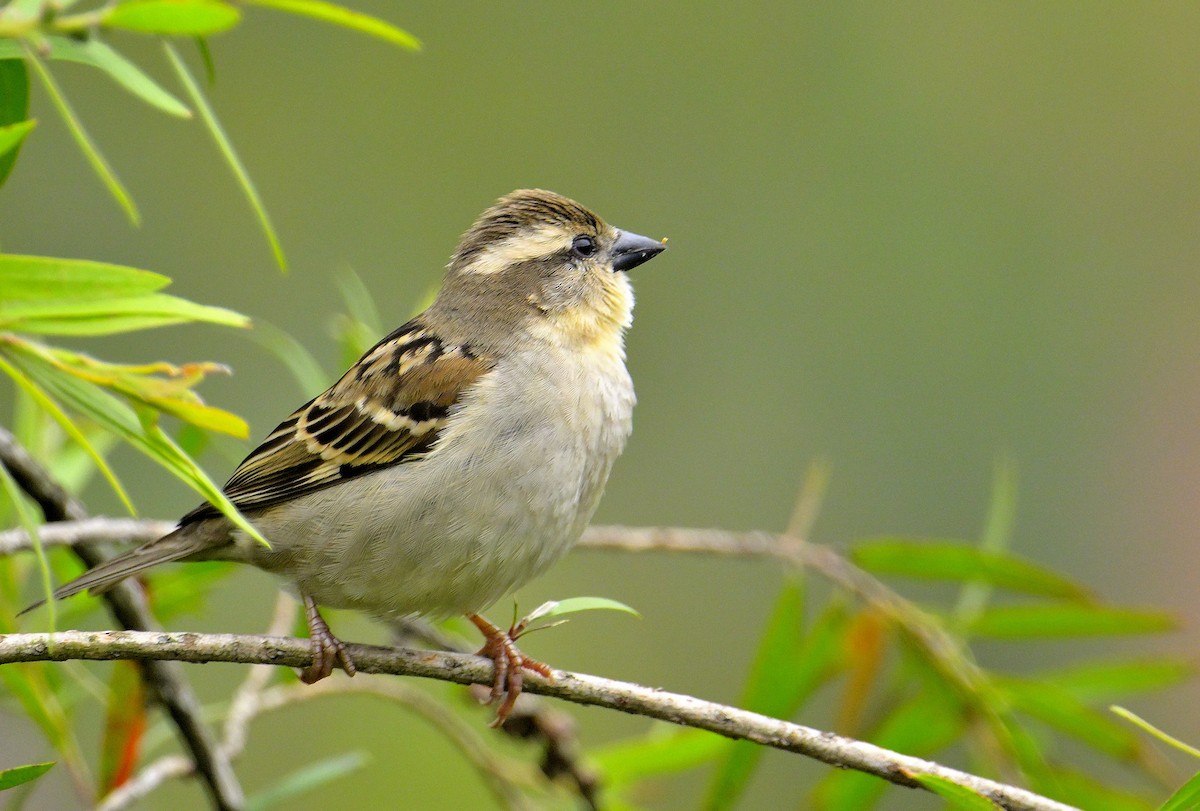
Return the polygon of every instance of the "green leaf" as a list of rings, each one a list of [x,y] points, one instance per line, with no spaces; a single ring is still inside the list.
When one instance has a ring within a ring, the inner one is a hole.
[[[1105,662],[1081,665],[1058,671],[1038,675],[1031,680],[1047,684],[1071,694],[1075,699],[1085,702],[1107,702],[1123,696],[1156,691],[1182,683],[1196,674],[1196,667],[1191,661],[1184,659],[1156,658],[1123,662]]]
[[[8,127],[26,121],[28,116],[29,80],[25,63],[17,59],[2,59],[0,63],[0,126]],[[4,183],[15,164],[19,149],[11,147],[0,152],[0,186]]]
[[[1154,737],[1170,746],[1194,757],[1200,758],[1200,749],[1191,746],[1161,730],[1125,708],[1117,706],[1110,706],[1110,711],[1133,724]]]
[[[51,59],[76,62],[97,68],[106,73],[126,90],[147,103],[170,115],[187,119],[192,118],[192,113],[179,99],[162,87],[136,65],[105,43],[93,38],[83,41],[57,36],[49,36],[44,39],[50,48],[49,55]]]
[[[940,776],[928,774],[908,774],[911,778],[930,791],[938,795],[947,801],[947,808],[954,809],[958,811],[996,811],[1003,808],[990,799],[964,786],[960,785]]]
[[[790,718],[816,690],[835,676],[842,666],[842,640],[846,623],[845,613],[838,607],[832,607],[820,616],[807,633],[803,623],[805,596],[804,581],[797,577],[785,581],[766,625],[739,704],[749,710],[778,718]],[[731,742],[711,779],[703,807],[707,809],[734,808],[763,754],[763,747],[746,742]]]
[[[63,430],[91,459],[130,514],[135,515],[136,511],[130,498],[104,457],[83,432],[48,394],[20,369],[0,358],[0,371],[4,372],[44,410]]]
[[[46,773],[56,763],[52,761],[15,767],[0,771],[0,791],[14,787],[31,781]]]
[[[34,516],[23,492],[6,466],[0,464],[0,484],[18,517],[19,522],[32,541],[41,578],[42,591],[49,604],[49,626],[51,631],[57,630],[57,619],[53,602],[53,586],[50,565],[38,531],[38,521]]]
[[[978,548],[990,553],[1005,553],[1009,550],[1016,509],[1016,467],[1008,459],[1000,459],[995,463],[992,486],[987,515]],[[969,624],[988,604],[993,594],[993,585],[984,580],[973,580],[964,583],[955,607],[952,612],[950,630],[955,634],[962,625]]]
[[[209,132],[231,169],[254,211],[266,236],[279,267],[286,272],[287,264],[282,248],[268,214],[249,175],[216,117],[214,112],[187,67],[170,42],[164,40],[163,46],[169,59]]]
[[[241,13],[234,5],[214,0],[131,0],[114,6],[102,19],[102,25],[141,33],[180,36],[184,35],[201,36],[223,32],[233,27],[239,22]]]
[[[956,541],[924,541],[888,538],[866,541],[856,545],[851,556],[859,566],[875,573],[906,576],[914,578],[965,582],[980,581],[1016,592],[1065,599],[1083,599],[1089,595],[1084,588],[1049,570],[1005,552],[989,550]]]
[[[152,602],[155,615],[165,621],[181,614],[199,612],[207,603],[207,596],[217,584],[236,570],[234,564],[221,561],[198,561],[183,567],[171,568],[167,567],[154,571],[152,583]]]
[[[1090,775],[1071,767],[1067,763],[1059,761],[1052,766],[1044,766],[1040,769],[1025,769],[1029,775],[1030,788],[1046,796],[1050,796],[1073,807],[1084,809],[1102,809],[1106,811],[1149,811],[1154,807],[1140,796],[1128,790],[1109,785]]]
[[[48,677],[51,671],[41,663],[28,663],[0,667],[0,677],[9,693],[17,698],[25,715],[37,725],[75,779],[87,782],[87,767],[73,729],[63,708],[59,695],[52,687]]]
[[[547,601],[533,610],[523,621],[527,624],[534,621],[554,618],[584,611],[605,610],[619,611],[641,618],[640,614],[636,610],[621,602],[603,597],[575,597],[557,601]]]
[[[45,301],[56,302],[68,298],[75,300],[103,299],[131,296],[154,292],[170,284],[170,278],[159,274],[123,266],[85,260],[6,254],[0,254],[0,302]]]
[[[970,634],[997,639],[1065,638],[1108,635],[1158,633],[1174,629],[1177,624],[1175,618],[1166,612],[1150,609],[1136,609],[1080,604],[1034,604],[1030,605],[995,607],[985,610],[967,629]]]
[[[272,786],[250,798],[247,804],[247,811],[261,811],[280,804],[297,796],[313,790],[362,768],[370,762],[370,756],[361,750],[327,758],[293,772]]]
[[[57,400],[114,433],[159,464],[199,493],[237,526],[259,542],[267,543],[260,532],[241,515],[223,492],[154,422],[157,413],[145,408],[136,413],[127,405],[101,389],[74,376],[63,373],[39,356],[27,352],[11,356],[14,362],[19,362],[21,369]]]
[[[64,121],[77,144],[99,178],[126,213],[132,223],[136,226],[140,221],[140,216],[133,200],[89,135],[50,73],[33,51],[26,48],[28,64],[32,65],[46,89],[48,95]]]
[[[241,314],[222,308],[198,304],[169,295],[157,293],[128,298],[113,298],[102,300],[6,303],[0,299],[0,327],[28,333],[68,335],[106,335],[190,322],[202,322],[241,327],[249,326],[249,319]]]
[[[272,8],[297,15],[308,17],[358,31],[411,50],[420,50],[422,44],[413,35],[393,25],[375,17],[359,12],[353,11],[323,0],[246,0],[247,5],[255,5]]]
[[[216,83],[216,74],[215,63],[206,39],[202,37],[194,37],[193,42],[197,48],[198,54],[205,68],[205,76],[207,81],[210,86]]]
[[[1016,679],[996,677],[995,684],[1013,708],[1039,720],[1058,731],[1075,738],[1098,750],[1120,759],[1133,759],[1139,754],[1141,747],[1137,738],[1127,729],[1097,710],[1087,706],[1064,691],[1056,689],[1049,685]]]
[[[386,332],[373,296],[359,275],[349,268],[347,268],[338,273],[336,282],[350,317],[355,321],[363,325],[370,334],[377,336]]]
[[[302,397],[309,398],[329,385],[330,377],[313,355],[295,338],[272,324],[258,320],[252,336],[257,342],[268,350],[287,367],[298,384]]]
[[[32,119],[0,127],[0,157],[19,147],[28,134],[38,123]]]
[[[1159,807],[1159,811],[1194,811],[1200,807],[1200,771],[1177,790]]]
[[[36,19],[43,14],[45,0],[11,0],[2,10],[5,21],[23,21]]]
[[[665,723],[655,723],[646,735],[601,746],[589,752],[588,760],[593,763],[604,776],[605,784],[610,787],[626,785],[649,778],[692,770],[709,762],[728,748],[731,741],[708,731],[682,729]]]
[[[946,692],[925,690],[919,693],[893,710],[866,740],[885,748],[921,757],[928,756],[953,743],[961,737],[967,724],[957,703]],[[870,807],[886,790],[889,784],[879,778],[859,772],[829,772],[817,790],[817,806],[828,811],[857,811]]]

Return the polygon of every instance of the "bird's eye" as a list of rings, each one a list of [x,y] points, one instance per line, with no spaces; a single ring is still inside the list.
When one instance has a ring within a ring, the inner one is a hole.
[[[580,258],[587,258],[593,256],[597,250],[596,242],[590,237],[581,235],[574,238],[571,249],[573,254]]]

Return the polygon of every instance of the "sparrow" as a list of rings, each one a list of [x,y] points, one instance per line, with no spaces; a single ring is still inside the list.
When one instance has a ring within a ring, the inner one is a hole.
[[[465,614],[485,637],[480,653],[494,662],[492,702],[504,695],[495,723],[503,723],[521,690],[523,669],[551,677],[550,669],[517,650],[514,629],[503,631],[478,613],[549,567],[574,545],[596,509],[610,471],[631,432],[635,394],[625,363],[624,334],[632,323],[633,291],[626,273],[664,251],[664,243],[615,228],[575,201],[546,190],[517,190],[489,207],[460,239],[433,304],[368,350],[334,385],[286,417],[236,469],[222,490],[269,542],[269,547],[249,536],[207,502],[186,514],[173,532],[111,559],[54,591],[55,600],[86,590],[98,593],[133,575],[169,561],[223,560],[250,564],[280,577],[305,606],[314,661],[301,675],[309,684],[330,675],[336,661],[351,676],[355,663],[321,616],[319,606],[352,609],[386,620]]]

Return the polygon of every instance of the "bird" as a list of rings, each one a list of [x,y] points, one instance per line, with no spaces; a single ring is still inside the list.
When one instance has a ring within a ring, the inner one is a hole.
[[[313,661],[300,675],[309,684],[330,675],[336,662],[350,676],[356,671],[351,656],[320,614],[320,607],[351,609],[386,620],[466,615],[485,637],[479,653],[493,661],[492,703],[503,697],[494,724],[504,723],[522,689],[524,670],[552,678],[550,668],[516,648],[516,629],[502,630],[479,613],[556,562],[577,542],[597,507],[612,467],[631,432],[635,393],[625,362],[624,335],[632,323],[633,291],[627,273],[665,250],[665,242],[614,228],[583,205],[551,191],[523,188],[496,200],[460,238],[433,304],[372,346],[332,386],[289,415],[238,465],[222,491],[270,544],[254,539],[207,502],[185,514],[171,533],[118,555],[55,590],[54,600],[82,592],[101,593],[124,579],[170,561],[222,560],[250,564],[278,576],[302,601],[307,619]]]

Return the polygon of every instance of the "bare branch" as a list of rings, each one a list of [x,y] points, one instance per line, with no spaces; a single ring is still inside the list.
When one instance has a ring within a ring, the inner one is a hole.
[[[229,761],[219,750],[211,734],[202,721],[200,704],[178,665],[170,662],[145,661],[142,670],[148,690],[166,709],[191,755],[218,811],[237,811],[245,805],[244,794]],[[0,426],[0,461],[27,494],[37,502],[47,522],[80,521],[87,518],[86,512],[16,440],[10,432]],[[148,607],[141,589],[133,582],[126,581],[105,592],[103,596],[114,616],[123,627],[133,630],[154,631],[160,627]],[[93,543],[77,543],[71,548],[89,568],[97,565],[106,558],[100,545]]]
[[[1014,811],[1069,811],[1070,807],[1024,790],[841,736],[684,695],[588,675],[555,670],[553,683],[531,675],[526,684],[527,691],[658,719],[801,754],[842,767],[856,769],[902,786],[920,787],[913,775],[936,775],[969,788]],[[0,663],[75,659],[108,660],[120,659],[263,664],[301,668],[311,664],[311,647],[308,641],[281,637],[126,631],[92,632],[70,631],[56,634],[17,634],[0,637]],[[433,678],[464,684],[491,684],[492,668],[484,658],[469,655],[361,645],[347,646],[360,673],[382,673]]]
[[[861,599],[890,619],[929,659],[963,700],[981,714],[993,736],[996,754],[1011,753],[1010,733],[995,711],[996,703],[986,700],[992,689],[987,677],[957,640],[934,618],[876,578],[862,570],[830,546],[808,542],[800,537],[758,531],[736,532],[714,529],[657,527],[593,526],[588,528],[577,546],[583,549],[603,551],[688,553],[722,557],[771,558],[816,572]],[[111,539],[125,532],[131,540],[147,540],[159,536],[160,522],[148,522],[140,529],[133,522],[121,520],[106,524],[104,519],[95,519],[87,525],[65,523],[62,528],[46,527],[44,543],[69,543],[100,538]],[[21,529],[0,533],[0,551],[27,549],[30,541]]]
[[[96,517],[73,521],[61,521],[41,527],[38,532],[39,539],[43,546],[73,546],[79,544],[118,542],[138,544],[159,538],[174,529],[177,524],[159,520]],[[0,531],[0,555],[7,555],[32,550],[32,541],[23,529]],[[0,449],[0,459],[3,453]]]
[[[714,529],[655,527],[592,526],[587,529],[578,546],[589,549],[634,552],[658,551],[752,558],[769,557],[816,572],[864,601],[892,621],[933,664],[963,700],[982,715],[1002,753],[1011,753],[1010,733],[995,711],[996,702],[980,699],[990,696],[993,690],[987,677],[959,642],[947,632],[939,621],[829,546],[810,542],[800,537],[758,531],[736,532]]]

